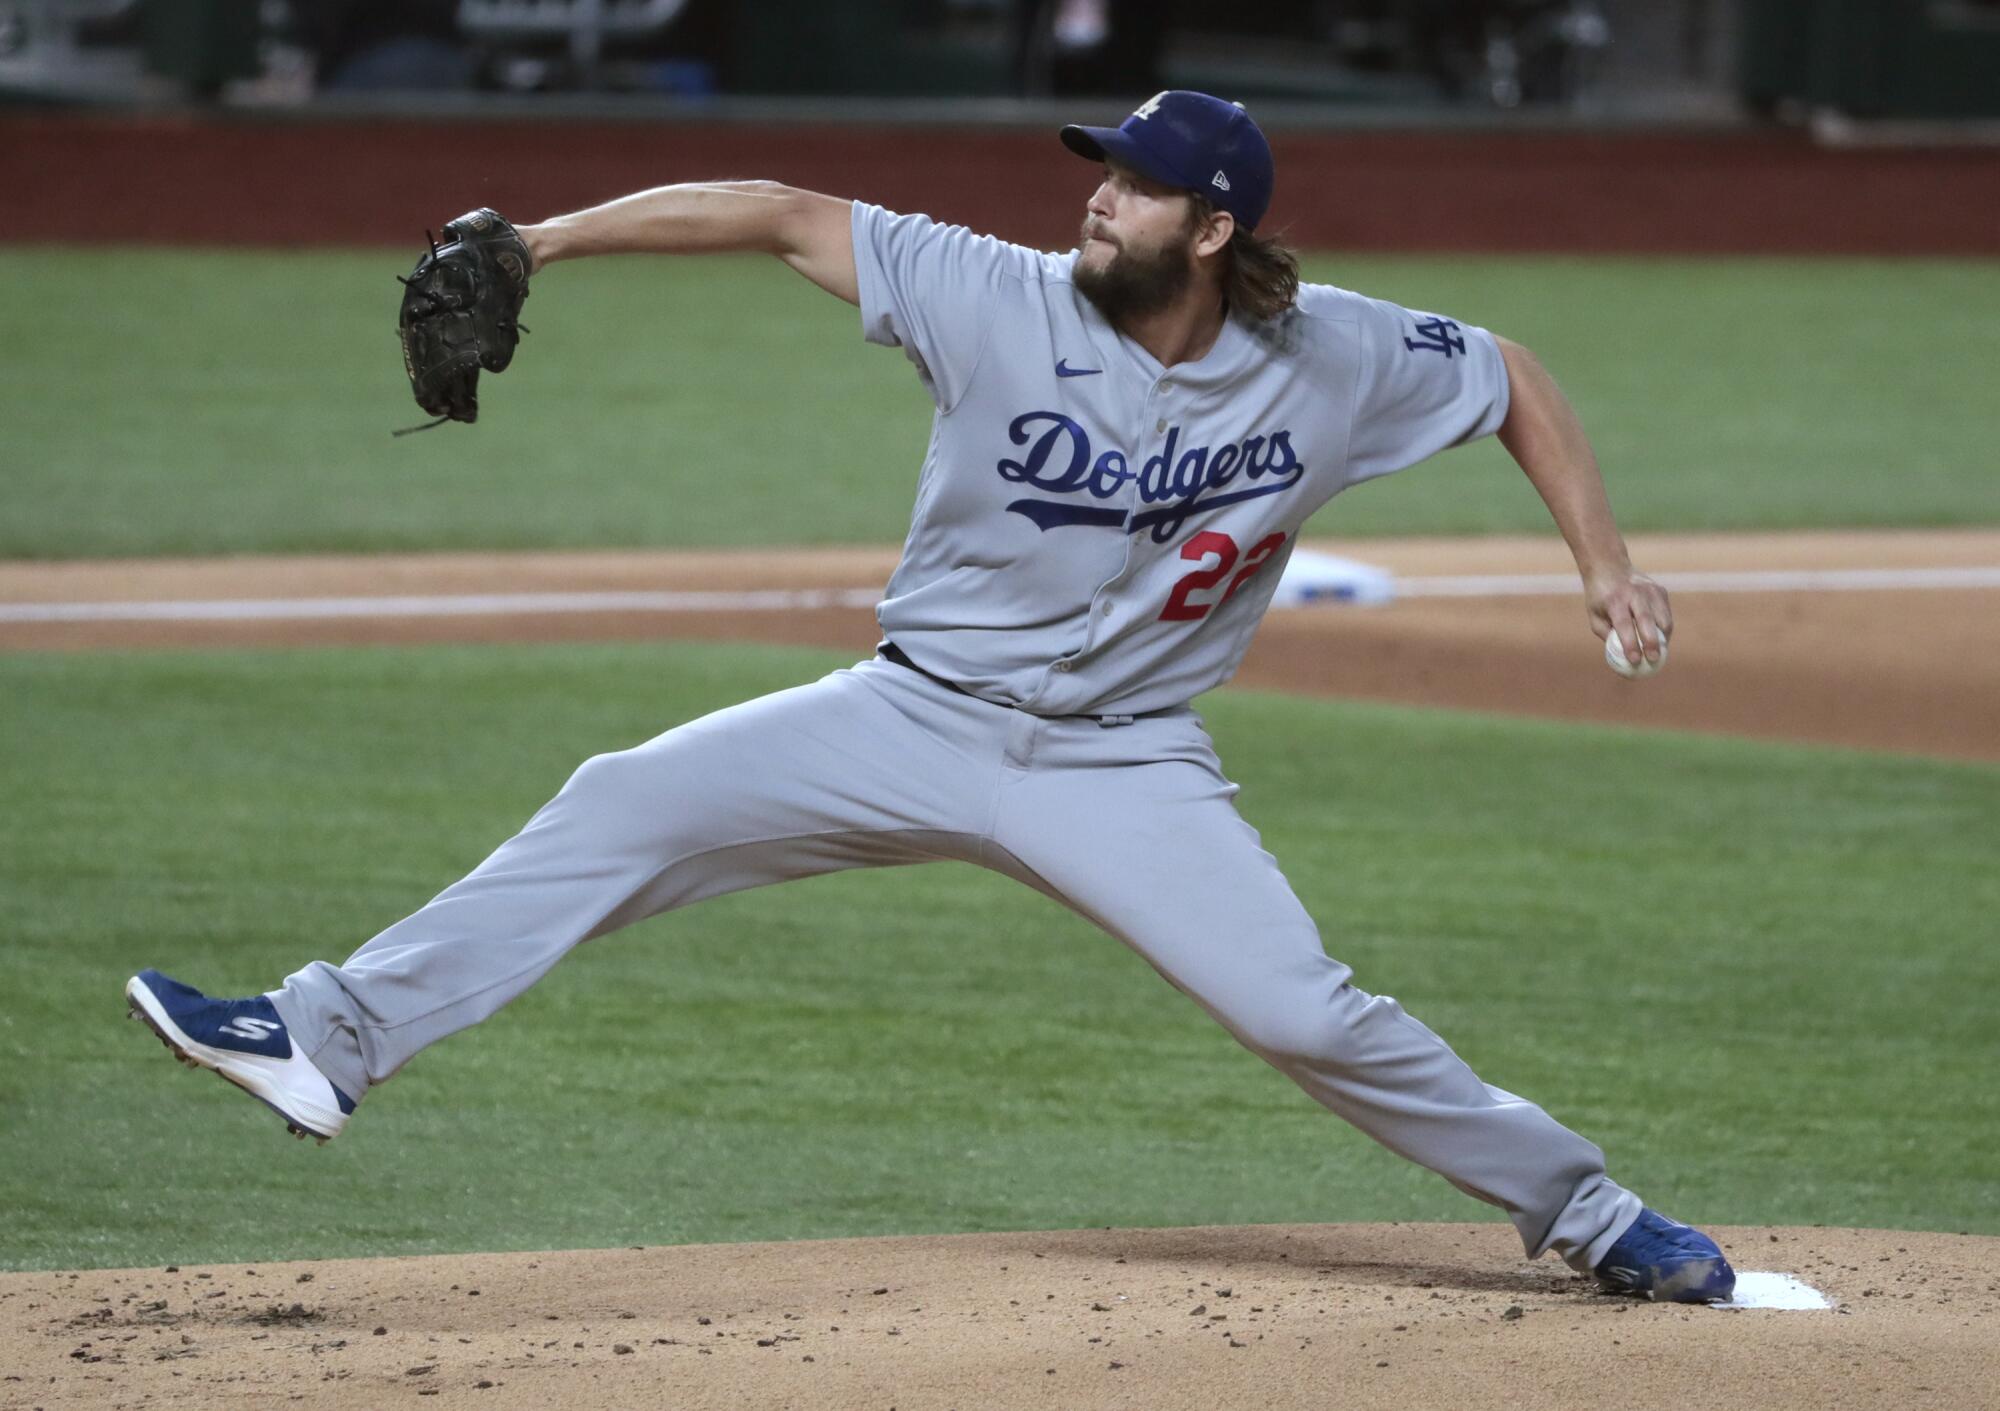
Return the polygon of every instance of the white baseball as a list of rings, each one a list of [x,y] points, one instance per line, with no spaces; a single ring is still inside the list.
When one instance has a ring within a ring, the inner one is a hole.
[[[1659,642],[1659,657],[1656,662],[1642,657],[1638,664],[1634,665],[1628,661],[1618,633],[1614,631],[1606,636],[1604,643],[1604,654],[1607,665],[1622,677],[1631,678],[1647,677],[1655,674],[1667,664],[1668,644],[1664,639]]]

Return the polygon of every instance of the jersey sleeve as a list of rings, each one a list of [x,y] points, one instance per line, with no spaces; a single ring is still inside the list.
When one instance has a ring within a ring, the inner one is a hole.
[[[1497,432],[1509,406],[1509,377],[1497,342],[1490,332],[1438,315],[1413,311],[1384,300],[1356,299],[1359,344],[1358,383],[1347,478],[1350,483],[1382,476],[1415,464],[1440,451]]]
[[[864,337],[867,342],[904,349],[939,408],[949,411],[964,394],[984,353],[1000,289],[1020,251],[994,237],[976,235],[963,227],[944,225],[918,214],[900,215],[867,203],[854,203],[852,233]]]

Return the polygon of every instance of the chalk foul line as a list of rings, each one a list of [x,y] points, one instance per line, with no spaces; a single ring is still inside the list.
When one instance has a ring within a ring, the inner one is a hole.
[[[1747,571],[1694,571],[1653,575],[1671,591],[1694,593],[1740,593],[1981,589],[2000,587],[2000,567],[1941,567],[1916,569],[1832,569]],[[1571,574],[1437,576],[1395,579],[1396,595],[1406,597],[1489,597],[1570,595],[1581,591],[1578,577]]]
[[[730,591],[611,591],[40,603],[0,603],[0,623],[316,620],[610,613],[707,613],[873,608],[881,597],[876,588],[814,588]],[[1740,593],[2000,589],[2000,567],[1945,567],[1941,568],[1688,572],[1657,575],[1670,590],[1688,593]],[[1567,596],[1580,591],[1574,574],[1398,577],[1394,581],[1394,596],[1405,598]]]

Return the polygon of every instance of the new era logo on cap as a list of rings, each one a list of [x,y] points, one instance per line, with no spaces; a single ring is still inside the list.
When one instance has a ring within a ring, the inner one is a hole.
[[[1275,175],[1270,149],[1260,129],[1239,104],[1189,90],[1167,90],[1145,101],[1116,129],[1073,125],[1062,128],[1060,138],[1071,151],[1093,161],[1114,161],[1164,185],[1204,194],[1217,209],[1228,211],[1244,229],[1254,229],[1268,209]]]

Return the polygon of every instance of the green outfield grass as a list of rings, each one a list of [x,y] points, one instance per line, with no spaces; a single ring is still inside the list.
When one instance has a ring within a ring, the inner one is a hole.
[[[844,663],[824,653],[748,646],[624,646],[0,657],[0,1137],[0,1268],[1101,1225],[1473,1218],[1485,1210],[1326,1116],[1112,941],[1029,890],[961,865],[850,874],[708,902],[586,947],[498,1019],[421,1055],[325,1150],[291,1142],[270,1114],[210,1076],[181,1071],[144,1030],[119,1019],[125,976],[152,963],[222,994],[261,989],[312,957],[336,958],[479,861],[589,754]],[[1241,798],[1340,956],[1441,1031],[1493,1082],[1533,1096],[1608,1148],[1613,1171],[1669,1210],[1700,1221],[1855,1224],[2000,1233],[2000,1031],[1993,1025],[2000,769],[1831,751],[1310,701],[1225,690],[1203,704]]]
[[[393,335],[402,253],[59,251],[0,249],[0,557],[491,547],[896,542],[905,531],[930,405],[901,355],[860,343],[857,314],[766,259],[610,260],[559,267],[537,281],[525,318],[534,332],[505,378],[485,381],[482,422],[392,441],[389,429],[417,421]],[[1623,522],[1639,530],[2000,523],[2000,483],[1991,436],[1991,359],[1978,356],[1985,311],[2000,303],[2000,267],[1988,262],[1319,257],[1308,275],[1492,326],[1535,347],[1571,392],[1599,446]],[[1338,498],[1312,529],[1354,535],[1546,529],[1544,511],[1494,442]]]

